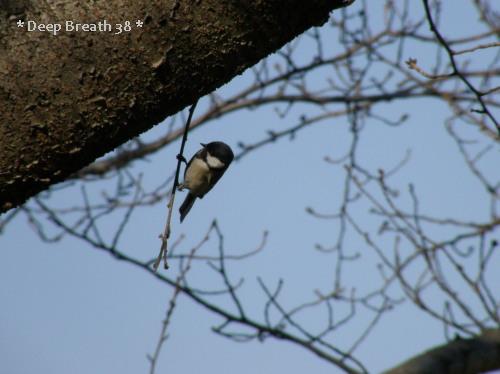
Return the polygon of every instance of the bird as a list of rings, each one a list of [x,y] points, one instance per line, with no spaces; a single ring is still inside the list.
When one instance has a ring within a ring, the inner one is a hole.
[[[219,180],[228,168],[234,158],[234,154],[231,148],[223,142],[219,141],[214,141],[207,144],[201,143],[202,148],[196,152],[187,164],[184,174],[184,181],[178,187],[179,190],[188,189],[189,192],[179,209],[181,222],[183,221],[195,202],[196,198],[203,198],[214,186]]]

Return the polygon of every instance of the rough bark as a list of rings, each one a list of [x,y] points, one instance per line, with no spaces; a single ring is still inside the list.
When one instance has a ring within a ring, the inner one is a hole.
[[[118,0],[83,2],[68,0],[0,0],[0,136],[0,213],[23,203],[26,199],[51,185],[60,181],[122,143],[148,129],[192,102],[199,97],[210,92],[312,26],[324,24],[331,10],[353,2],[348,0],[190,0],[158,0],[154,1]],[[83,23],[96,23],[105,19],[112,25],[131,20],[132,31],[115,35],[111,32],[65,32],[64,24],[68,20]],[[48,32],[30,32],[15,25],[18,20],[63,24],[63,29],[55,36]],[[135,28],[135,20],[145,21],[142,28]]]
[[[457,339],[445,345],[435,348],[423,353],[388,371],[384,374],[473,374],[482,373],[500,368],[500,330],[487,330],[480,336],[470,339]]]

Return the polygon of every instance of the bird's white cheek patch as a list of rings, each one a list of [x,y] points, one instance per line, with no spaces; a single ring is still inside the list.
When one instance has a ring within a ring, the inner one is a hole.
[[[222,168],[226,165],[222,162],[217,158],[212,156],[211,156],[208,152],[207,155],[207,163],[210,167],[211,168]]]

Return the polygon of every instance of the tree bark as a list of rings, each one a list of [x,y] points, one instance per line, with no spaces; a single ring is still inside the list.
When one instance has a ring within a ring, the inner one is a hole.
[[[115,0],[94,2],[26,0],[1,0],[0,5],[0,128],[0,213],[23,203],[28,198],[67,177],[101,156],[187,106],[197,98],[212,91],[310,27],[324,23],[333,9],[351,4],[353,0],[190,0],[163,0],[149,1]],[[65,21],[96,24],[105,20],[113,27],[113,31],[67,31]],[[46,31],[27,31],[28,20],[40,24],[60,24],[63,28],[56,34]],[[131,30],[116,35],[115,24],[130,21]],[[142,29],[135,26],[137,19],[144,22]],[[26,22],[24,27],[17,27],[18,19]]]
[[[482,335],[471,339],[457,339],[446,344],[423,353],[388,371],[384,374],[474,374],[486,372],[500,368],[500,330],[486,330]]]

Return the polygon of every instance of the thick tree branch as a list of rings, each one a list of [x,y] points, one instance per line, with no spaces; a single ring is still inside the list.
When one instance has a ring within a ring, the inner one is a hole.
[[[500,368],[500,330],[487,330],[480,336],[469,339],[462,339],[458,338],[451,342],[423,353],[407,361],[401,365],[386,372],[385,374],[414,374],[418,373],[453,374],[473,374],[480,373]]]
[[[190,1],[148,1],[114,0],[81,6],[70,0],[59,1],[56,6],[41,0],[2,3],[0,7],[0,114],[0,213],[21,204],[29,197],[74,173],[100,156],[180,110],[201,96],[210,92],[312,26],[325,23],[331,10],[351,4],[353,0],[313,0],[306,2],[295,0],[227,1],[216,0]],[[144,26],[116,35],[112,32],[60,32],[57,36],[46,32],[28,32],[26,28],[17,27],[17,20],[64,24],[68,20],[84,23],[96,23],[105,19],[111,25],[142,19]]]

